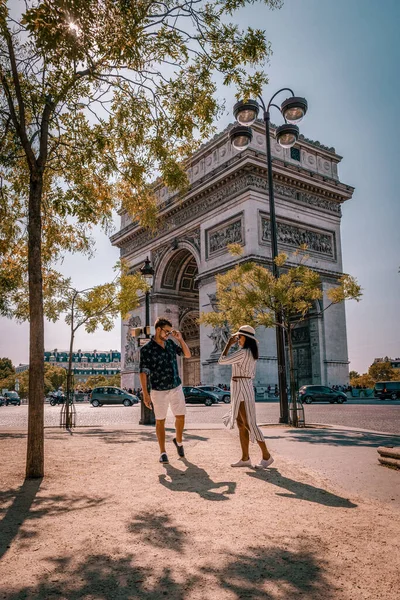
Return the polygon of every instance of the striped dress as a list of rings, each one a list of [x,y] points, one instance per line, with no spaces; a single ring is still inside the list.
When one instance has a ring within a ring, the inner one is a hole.
[[[233,430],[237,418],[240,405],[240,402],[244,401],[249,428],[250,441],[254,443],[256,440],[264,442],[264,435],[257,425],[256,420],[255,401],[253,385],[253,380],[255,376],[256,366],[256,361],[253,357],[251,350],[243,348],[227,356],[221,356],[219,359],[219,364],[232,364],[231,393],[231,409],[229,413],[223,417],[223,421],[226,427]],[[249,378],[233,380],[234,376],[242,376]]]

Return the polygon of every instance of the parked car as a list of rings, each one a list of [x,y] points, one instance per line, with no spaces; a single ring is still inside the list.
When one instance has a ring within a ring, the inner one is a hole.
[[[104,386],[100,387],[97,387],[93,389],[90,395],[90,402],[93,407],[98,407],[104,405],[104,404],[115,405],[121,404],[128,407],[139,403],[138,397],[119,388],[108,386]]]
[[[5,393],[4,391],[5,402],[6,406],[10,405],[19,406],[21,405],[21,400],[17,392],[13,391],[6,391]]]
[[[185,386],[183,389],[184,394],[186,403],[197,403],[204,404],[209,407],[217,402],[217,397],[212,393],[196,387]]]
[[[300,388],[299,393],[299,398],[302,403],[310,404],[314,401],[327,401],[331,403],[335,403],[335,402],[340,404],[347,401],[347,397],[345,393],[331,388],[326,386],[318,385],[305,385]]]
[[[374,389],[375,396],[382,400],[387,399],[395,400],[400,398],[400,381],[385,381],[383,382],[376,382]]]
[[[4,396],[0,395],[0,406],[4,406],[6,402],[6,400]]]
[[[225,403],[230,403],[231,399],[230,391],[224,390],[221,388],[217,386],[211,385],[200,385],[195,387],[197,387],[197,388],[213,394],[217,397],[219,401],[221,401]]]

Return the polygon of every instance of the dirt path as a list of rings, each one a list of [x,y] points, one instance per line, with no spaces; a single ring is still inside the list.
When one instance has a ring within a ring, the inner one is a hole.
[[[233,600],[241,598],[269,600],[303,598],[319,600],[396,600],[399,588],[399,512],[390,507],[347,497],[314,474],[296,470],[291,463],[278,456],[269,472],[229,468],[230,459],[237,459],[237,440],[225,431],[190,431],[185,445],[186,459],[180,461],[170,443],[170,466],[159,466],[154,434],[146,431],[107,431],[93,428],[75,431],[72,436],[55,430],[46,431],[46,479],[24,483],[25,435],[0,433],[1,462],[0,471],[0,598],[9,600],[37,598],[44,599],[120,599]]]

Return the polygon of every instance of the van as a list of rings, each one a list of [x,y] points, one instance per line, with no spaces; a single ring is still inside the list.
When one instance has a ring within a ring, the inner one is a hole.
[[[381,382],[376,382],[374,389],[375,396],[382,400],[385,399],[390,399],[395,400],[400,398],[400,381],[385,381]]]

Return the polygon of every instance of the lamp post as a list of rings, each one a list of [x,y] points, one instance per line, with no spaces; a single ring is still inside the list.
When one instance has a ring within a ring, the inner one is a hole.
[[[266,107],[262,97],[258,96],[262,108],[265,125],[268,180],[272,259],[273,276],[279,279],[279,270],[275,260],[278,255],[277,232],[275,209],[270,136],[270,107],[276,107],[284,117],[285,123],[277,128],[275,132],[277,142],[284,148],[290,148],[295,144],[299,136],[299,130],[297,125],[305,116],[308,107],[307,102],[304,98],[296,97],[290,88],[282,88],[274,94]],[[230,139],[233,146],[236,150],[241,151],[249,146],[253,135],[251,126],[257,118],[260,107],[256,100],[249,100],[236,103],[233,110],[235,117],[239,124],[230,130]],[[280,399],[280,423],[288,423],[289,419],[288,401],[286,383],[285,349],[284,334],[282,323],[282,314],[279,310],[276,314],[276,337],[279,387]],[[289,91],[292,96],[284,101],[280,107],[273,103],[274,98],[283,91]]]
[[[145,279],[149,287],[145,294],[145,335],[146,339],[150,339],[150,289],[152,288],[154,279],[154,270],[148,257],[147,256],[144,264],[140,271],[142,275]],[[151,425],[155,424],[155,417],[153,409],[149,409],[144,403],[142,393],[141,404],[141,416],[139,424],[146,425]]]

